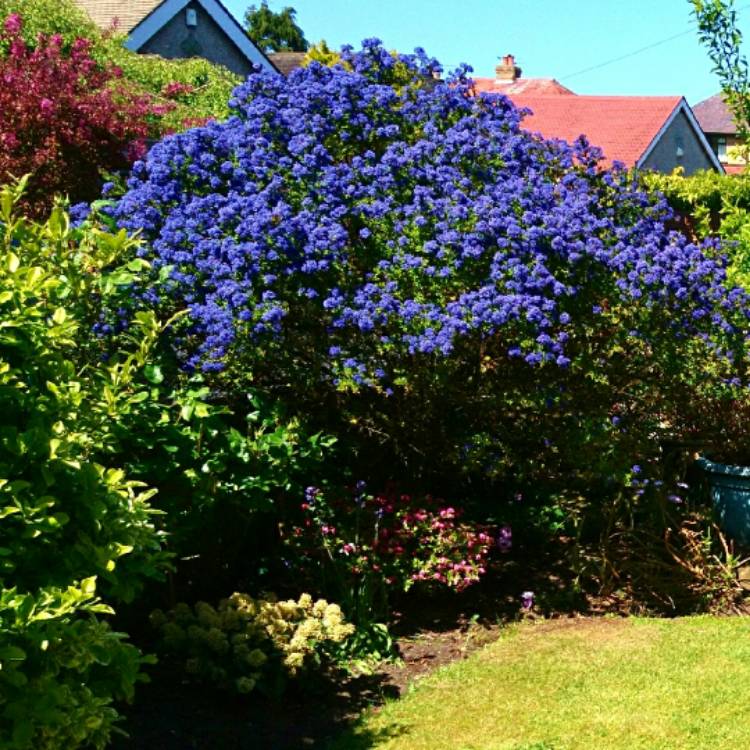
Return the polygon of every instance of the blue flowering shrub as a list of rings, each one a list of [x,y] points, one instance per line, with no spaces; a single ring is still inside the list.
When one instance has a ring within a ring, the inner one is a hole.
[[[717,242],[692,243],[666,226],[670,213],[663,198],[641,191],[624,170],[601,170],[598,151],[582,140],[572,144],[547,141],[522,130],[522,114],[504,96],[475,94],[465,68],[440,81],[438,64],[423,54],[392,56],[377,41],[367,41],[360,52],[344,49],[339,63],[328,68],[314,61],[286,78],[257,72],[234,92],[229,119],[164,139],[135,167],[113,213],[120,226],[145,237],[141,255],[168,277],[165,286],[144,286],[134,298],[168,311],[185,307],[189,311],[172,342],[185,370],[203,373],[218,389],[239,394],[250,385],[272,394],[337,436],[349,452],[341,472],[485,503],[485,510],[522,488],[546,501],[562,489],[595,505],[631,492],[634,465],[658,460],[663,439],[698,434],[693,405],[728,400],[742,375],[748,307],[744,291],[726,286],[726,262]]]
[[[90,289],[76,341],[82,367],[118,366],[124,346],[133,346],[145,331],[149,336],[148,358],[128,387],[133,389],[132,397],[118,401],[108,412],[106,439],[99,442],[94,453],[98,461],[122,466],[128,476],[158,491],[151,502],[158,512],[153,522],[166,537],[175,562],[170,588],[188,597],[214,594],[217,588],[234,586],[238,581],[263,587],[282,562],[277,558],[278,506],[288,499],[301,496],[311,476],[320,477],[323,463],[330,459],[336,437],[309,429],[307,422],[282,403],[252,387],[242,391],[212,388],[204,372],[182,373],[171,348],[163,345],[183,315],[184,310],[158,320],[151,311],[129,312],[134,290],[149,273],[149,263],[135,257],[139,243],[129,238],[121,249],[118,264],[108,269],[101,283]],[[114,230],[102,202],[94,204],[90,219],[78,223],[77,232],[128,237],[123,230]],[[164,268],[152,282],[158,286],[168,275]],[[116,396],[115,386],[122,377],[117,374],[110,390]]]

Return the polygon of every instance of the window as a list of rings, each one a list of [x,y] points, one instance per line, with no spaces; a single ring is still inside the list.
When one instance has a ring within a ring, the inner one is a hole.
[[[719,160],[723,162],[727,160],[727,141],[726,137],[718,137],[716,140],[716,153],[719,159]]]

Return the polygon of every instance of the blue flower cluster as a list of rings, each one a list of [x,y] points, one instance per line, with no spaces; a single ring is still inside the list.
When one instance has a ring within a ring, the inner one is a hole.
[[[462,338],[500,337],[507,354],[532,364],[570,365],[568,343],[581,321],[608,315],[615,306],[655,309],[681,335],[710,337],[713,330],[733,331],[732,316],[745,301],[742,292],[725,288],[725,262],[715,245],[697,246],[665,228],[666,204],[637,190],[625,172],[599,170],[599,153],[582,140],[573,144],[546,141],[521,129],[521,114],[506,97],[475,93],[466,67],[441,81],[438,64],[422,53],[396,56],[371,39],[357,52],[345,47],[340,63],[331,68],[314,63],[285,77],[256,72],[233,93],[230,118],[166,138],[136,164],[114,214],[121,227],[143,233],[155,269],[171,268],[167,294],[190,309],[195,343],[186,365],[219,370],[231,350],[283,335],[306,315],[322,327],[332,377],[368,383],[385,382],[390,363],[422,355],[449,356]]]

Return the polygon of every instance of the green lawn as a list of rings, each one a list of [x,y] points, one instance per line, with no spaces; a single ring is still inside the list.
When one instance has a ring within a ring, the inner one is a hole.
[[[369,748],[396,750],[568,750],[573,748],[675,750],[735,750],[750,747],[750,619],[697,617],[673,620],[641,619],[603,619],[527,624],[510,629],[497,641],[467,660],[438,671],[404,697],[365,717],[359,726],[332,746],[337,750],[361,750]]]

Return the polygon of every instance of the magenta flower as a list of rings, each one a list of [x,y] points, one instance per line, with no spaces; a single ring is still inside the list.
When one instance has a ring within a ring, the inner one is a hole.
[[[523,609],[527,611],[531,610],[533,606],[534,602],[534,591],[524,591],[521,595],[521,600]]]
[[[21,18],[19,14],[12,14],[7,17],[4,26],[5,30],[9,33],[14,35],[19,33],[22,29],[23,23]]]

